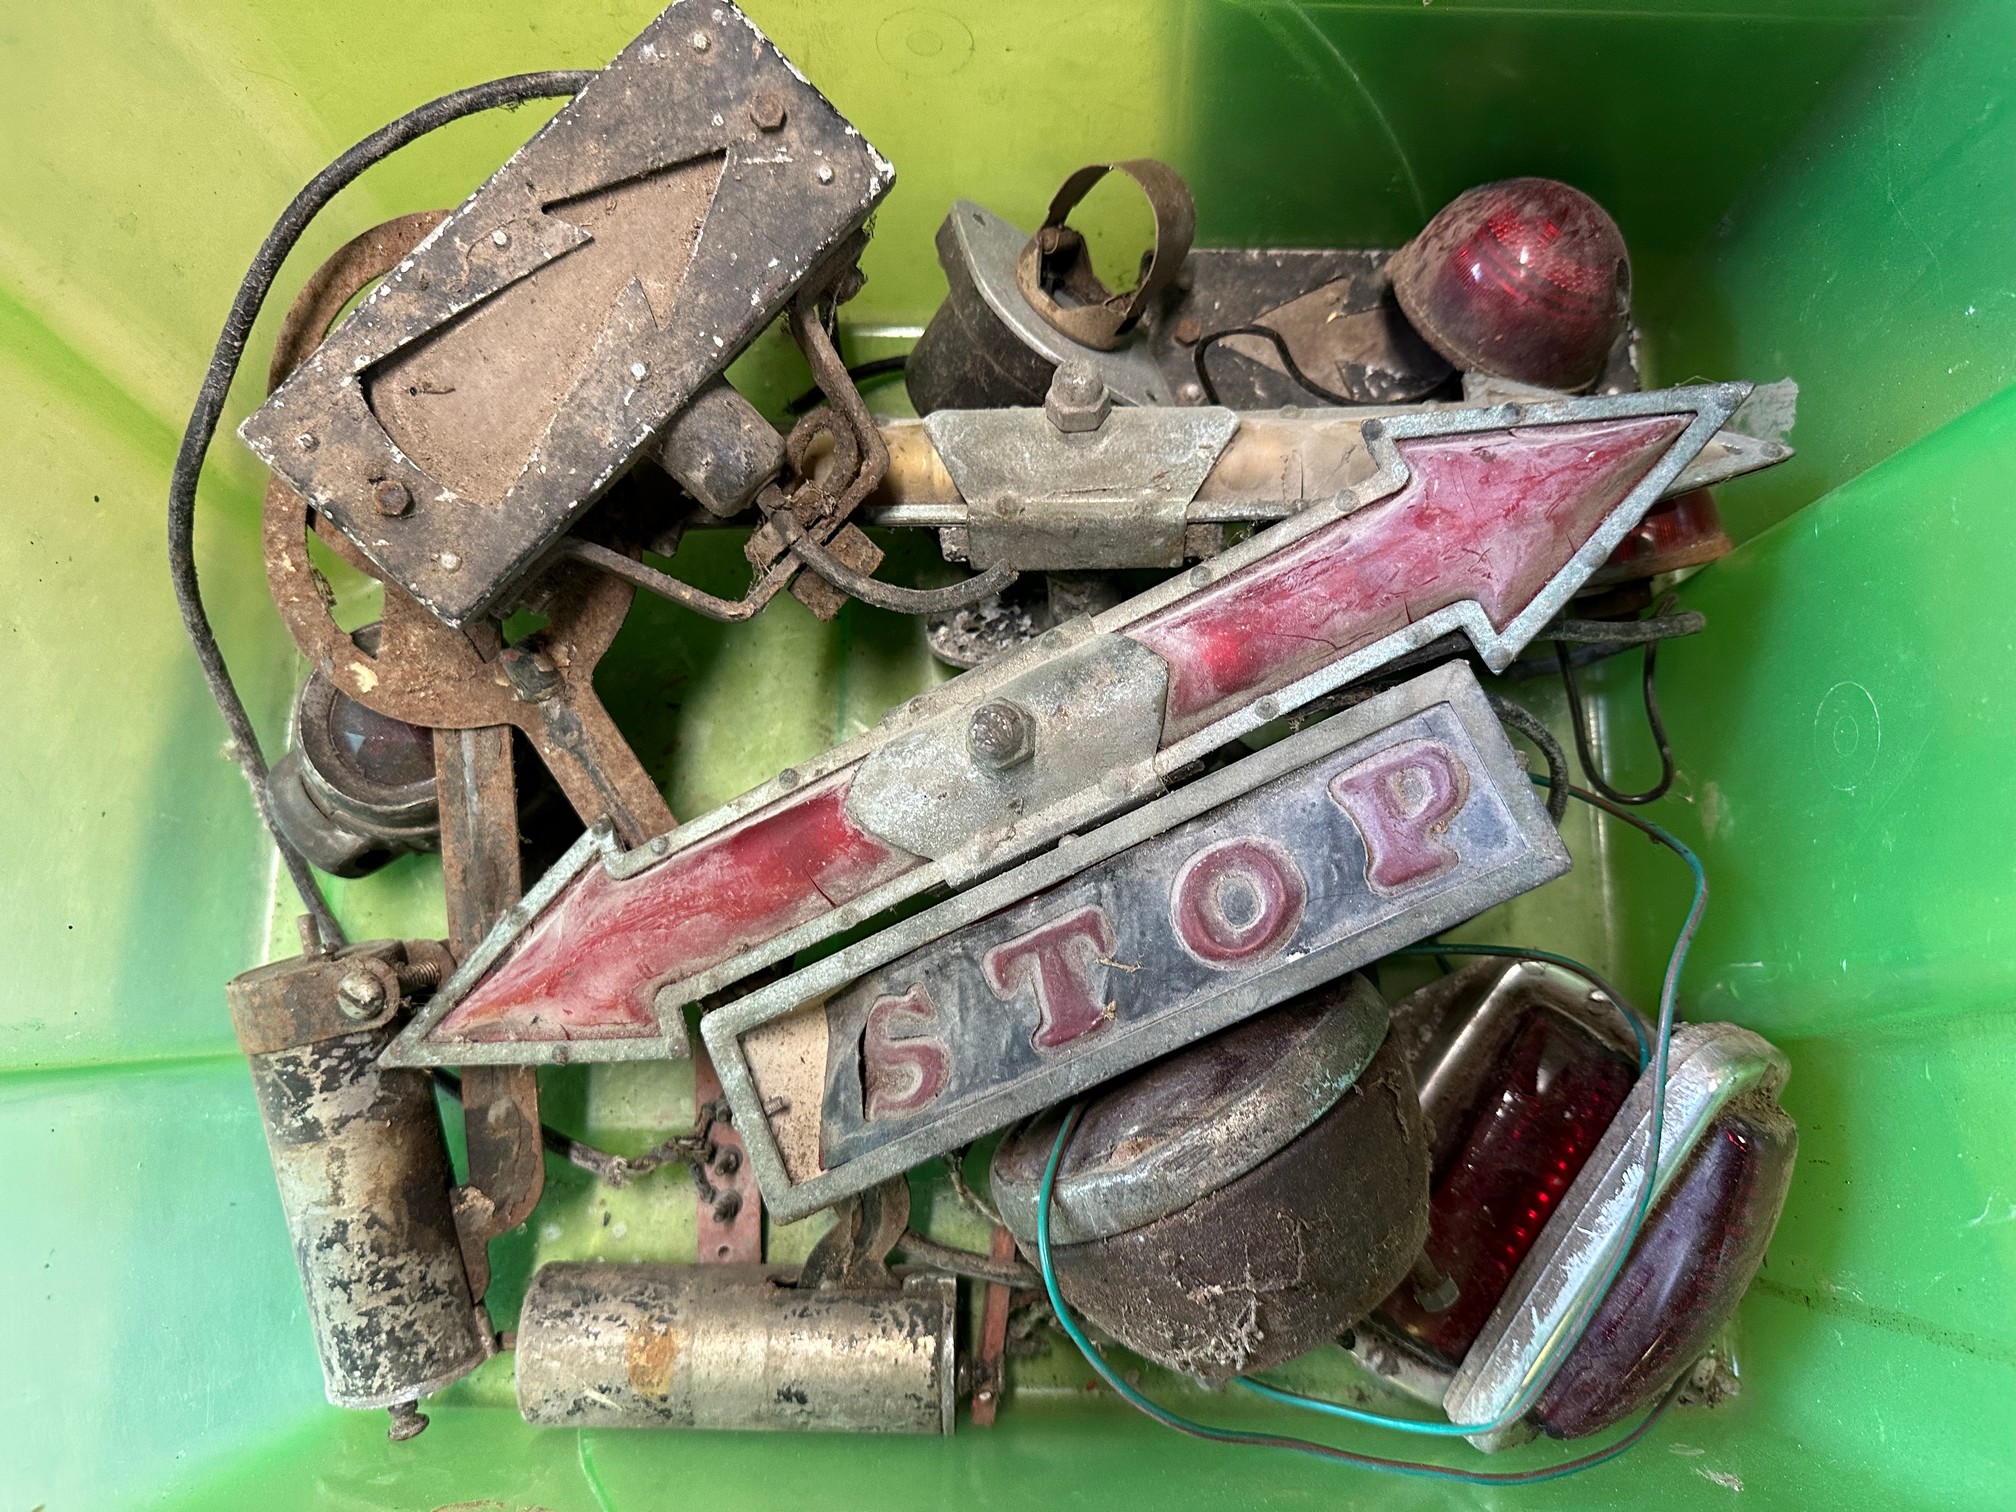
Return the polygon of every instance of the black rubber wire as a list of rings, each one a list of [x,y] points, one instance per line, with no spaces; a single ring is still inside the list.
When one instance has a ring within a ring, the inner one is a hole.
[[[271,229],[244,277],[225,320],[181,442],[171,476],[168,500],[168,556],[181,620],[230,735],[230,748],[251,788],[254,804],[325,944],[338,945],[345,938],[308,863],[279,831],[266,794],[267,767],[250,716],[234,685],[203,606],[194,555],[194,516],[201,471],[254,325],[285,260],[316,215],[364,171],[425,134],[458,119],[495,108],[576,94],[598,74],[594,71],[548,71],[503,78],[446,95],[417,108],[363,139],[315,176],[295,197]]]
[[[1570,795],[1570,781],[1564,752],[1544,723],[1522,706],[1497,694],[1487,693],[1488,702],[1501,722],[1525,738],[1539,751],[1548,768],[1546,808],[1550,819],[1557,828],[1562,824]]]
[[[858,385],[904,373],[907,365],[908,353],[872,359],[847,367],[848,377]],[[825,396],[822,390],[815,386],[792,398],[786,406],[787,413],[798,415],[806,413],[823,401]]]
[[[1595,755],[1582,700],[1579,682],[1568,644],[1569,640],[1590,641],[1606,622],[1562,622],[1585,634],[1555,634],[1555,654],[1567,697],[1579,762],[1591,787],[1614,803],[1635,806],[1653,803],[1670,789],[1678,771],[1657,700],[1655,679],[1658,648],[1662,640],[1700,631],[1706,619],[1696,612],[1669,616],[1670,595],[1647,620],[1616,623],[1604,641],[1624,644],[1643,643],[1642,696],[1647,719],[1661,761],[1661,776],[1653,786],[1638,793],[1621,792],[1609,783]]]
[[[1220,402],[1217,390],[1208,372],[1205,359],[1210,348],[1220,341],[1237,336],[1253,336],[1268,340],[1274,347],[1289,377],[1300,386],[1331,404],[1345,406],[1356,404],[1360,401],[1329,389],[1313,380],[1302,370],[1279,332],[1265,325],[1250,324],[1213,331],[1201,337],[1193,348],[1193,362],[1199,385],[1208,403],[1215,405]]]

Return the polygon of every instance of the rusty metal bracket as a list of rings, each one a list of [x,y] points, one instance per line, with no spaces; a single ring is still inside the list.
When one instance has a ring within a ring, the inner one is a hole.
[[[329,590],[307,551],[310,508],[277,475],[268,485],[263,532],[269,587],[296,646],[336,688],[377,713],[434,729],[478,729],[512,724],[524,730],[585,823],[607,815],[618,830],[640,841],[673,827],[671,811],[593,693],[592,669],[621,627],[633,594],[623,581],[569,562],[548,571],[530,598],[549,623],[534,641],[505,651],[487,626],[468,635],[441,624],[395,584],[387,582],[378,644],[368,653],[331,618]],[[271,373],[284,381],[286,363],[308,348],[358,290],[394,268],[439,224],[443,212],[428,212],[385,223],[351,240],[312,276],[287,312]],[[375,565],[336,530],[318,530],[320,538],[353,566],[376,577]]]
[[[1122,342],[1165,290],[1172,286],[1189,250],[1196,219],[1194,199],[1182,177],[1159,160],[1145,158],[1083,166],[1069,175],[1053,197],[1043,223],[1021,252],[1016,265],[1016,286],[1033,310],[1057,331],[1075,341],[1100,350],[1111,350]],[[1108,290],[1095,273],[1083,235],[1066,224],[1070,212],[1094,186],[1115,169],[1135,181],[1147,198],[1154,220],[1154,241],[1137,287],[1120,295]],[[1071,304],[1059,303],[1059,291],[1071,297]]]
[[[454,958],[437,942],[380,940],[350,945],[329,954],[290,957],[243,974],[227,985],[227,998],[240,1046],[247,1055],[267,1055],[388,1025],[409,998],[428,994],[454,971]]]
[[[833,1224],[809,1252],[796,1284],[800,1289],[888,1289],[899,1284],[888,1269],[888,1255],[899,1245],[910,1220],[911,1198],[907,1176],[897,1175],[839,1204]]]
[[[729,0],[705,7],[673,5],[409,256],[239,431],[248,445],[425,609],[451,625],[467,624],[499,605],[653,438],[807,285],[815,286],[893,182],[894,171]],[[394,512],[380,501],[392,489],[404,503]]]

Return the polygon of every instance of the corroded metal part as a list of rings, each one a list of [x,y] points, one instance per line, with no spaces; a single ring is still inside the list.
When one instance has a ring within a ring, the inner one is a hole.
[[[574,1428],[665,1427],[951,1434],[954,1427],[956,1283],[950,1276],[910,1274],[887,1290],[797,1288],[791,1268],[748,1265],[675,1266],[561,1263],[542,1267],[527,1292],[516,1342],[517,1398],[522,1416],[536,1425]]]
[[[1273,1366],[1328,1340],[1374,1305],[1405,1275],[1428,1230],[1428,1162],[1413,1082],[1397,1046],[1389,1040],[1328,1111],[1257,1165],[1163,1217],[1133,1229],[1051,1249],[1059,1288],[1074,1308],[1129,1348],[1162,1365],[1212,1383]],[[1227,1068],[1220,1043],[1279,1032],[1295,1040],[1300,1003],[1189,1050],[1093,1101],[1065,1153],[1066,1179],[1074,1147],[1089,1134],[1093,1147],[1126,1149],[1131,1140],[1119,1125],[1141,1122],[1149,1141],[1189,1118],[1203,1123],[1217,1116]],[[1036,1190],[1056,1133],[1055,1120],[1041,1120],[1004,1140],[995,1158],[995,1181]],[[1250,1055],[1231,1054],[1231,1075],[1251,1077]],[[1033,1224],[1016,1235],[1025,1255],[1036,1251]]]
[[[371,1408],[411,1402],[466,1374],[487,1356],[492,1341],[472,1298],[451,1206],[452,1176],[430,1079],[425,1073],[380,1069],[375,1061],[392,1034],[389,1024],[248,1057],[330,1402],[343,1407]]]
[[[763,1204],[741,1137],[728,1116],[719,1081],[705,1052],[694,1056],[694,1099],[707,1127],[708,1162],[705,1170],[695,1169],[695,1252],[699,1264],[756,1264],[763,1259]],[[719,1114],[709,1122],[705,1111],[712,1104]]]
[[[893,170],[729,0],[671,6],[419,246],[240,429],[245,441],[414,599],[449,624],[468,624],[495,607],[667,423],[769,323],[802,284],[818,281],[894,180]],[[373,504],[380,484],[401,486],[410,505],[389,517]],[[785,103],[781,119],[753,108],[760,99]]]
[[[516,786],[510,725],[478,729],[435,732],[436,770],[442,805],[443,884],[451,949],[465,955],[521,894]],[[454,1193],[455,1211],[472,1292],[480,1301],[489,1283],[488,1242],[526,1221],[543,1191],[544,1160],[536,1067],[471,1066],[460,1080],[469,1180]]]

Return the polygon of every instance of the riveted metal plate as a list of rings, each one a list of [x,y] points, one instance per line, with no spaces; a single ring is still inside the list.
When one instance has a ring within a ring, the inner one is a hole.
[[[1467,667],[1453,663],[1259,752],[709,1015],[701,1023],[772,1213],[788,1221],[1169,1051],[1567,871],[1568,858]],[[838,992],[825,1013],[825,1081],[816,1172],[787,1170],[768,1111],[741,1047],[743,1034]],[[1380,825],[1382,792],[1412,815],[1419,847]]]
[[[1074,433],[1060,432],[1041,409],[939,410],[923,421],[967,508],[968,559],[977,570],[1004,563],[1019,570],[1074,570],[1175,567],[1184,562],[1186,511],[1240,425],[1231,409],[1213,408],[1117,408],[1097,429]]]
[[[893,170],[731,3],[673,4],[471,198],[415,249],[240,429],[246,444],[404,589],[441,619],[457,626],[492,608],[672,417],[760,332],[856,231],[893,181]],[[394,517],[371,502],[382,483],[402,484],[412,507]],[[757,107],[782,105],[779,124]]]
[[[979,867],[993,847],[986,837],[1086,790],[1099,788],[1110,773],[1151,765],[1159,743],[1168,668],[1157,655],[1122,637],[1108,636],[1084,642],[996,688],[988,701],[1021,709],[1033,725],[1033,754],[998,771],[975,758],[968,746],[975,711],[960,706],[887,743],[864,761],[851,786],[846,808],[857,825],[915,854],[948,862],[948,877],[955,881]],[[1117,800],[1134,801],[1153,792],[1151,786],[1111,782]]]

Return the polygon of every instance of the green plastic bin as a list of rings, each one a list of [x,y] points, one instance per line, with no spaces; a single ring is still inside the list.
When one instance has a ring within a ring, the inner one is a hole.
[[[498,1509],[1371,1506],[2002,1508],[2016,1505],[2016,721],[2008,566],[2016,534],[2016,4],[1877,0],[749,0],[754,17],[899,167],[849,319],[850,356],[902,349],[941,295],[931,232],[959,194],[1028,225],[1079,162],[1152,153],[1190,177],[1204,245],[1394,245],[1461,187],[1518,172],[1565,177],[1606,202],[1632,243],[1652,380],[1796,377],[1802,389],[1795,462],[1722,492],[1738,553],[1686,585],[1710,632],[1665,651],[1661,686],[1683,775],[1654,814],[1700,848],[1715,889],[1682,1010],[1752,1025],[1789,1051],[1802,1150],[1788,1209],[1737,1327],[1742,1396],[1714,1411],[1678,1410],[1621,1461],[1523,1492],[1394,1480],[1290,1455],[1182,1440],[1095,1390],[1068,1349],[1020,1364],[998,1426],[941,1440],[534,1431],[512,1412],[507,1358],[434,1400],[422,1439],[388,1445],[382,1417],[326,1407],[249,1084],[221,998],[227,977],[291,946],[294,911],[174,617],[161,546],[166,477],[185,413],[242,266],[291,192],[352,140],[429,96],[507,72],[605,63],[657,10],[655,0],[309,5],[281,0],[12,1],[0,10],[0,583],[11,718],[0,780],[0,1509]],[[788,600],[730,630],[641,599],[600,686],[683,816],[863,728],[936,675],[915,625],[854,606],[822,626]],[[201,500],[200,563],[219,632],[272,749],[301,667],[266,599],[256,544],[261,472],[227,433],[252,403],[283,299],[340,240],[390,215],[457,201],[544,117],[533,109],[458,124],[370,173],[317,223],[256,338]],[[1648,1002],[1685,898],[1678,866],[1627,830],[1575,817],[1573,875],[1475,925],[1478,936],[1555,947],[1611,968]],[[507,1320],[533,1267],[553,1257],[672,1258],[691,1253],[691,1192],[673,1176],[604,1194],[557,1165],[533,1222],[499,1246],[494,1308]],[[606,1066],[550,1074],[550,1116],[622,1149],[692,1116],[688,1068]],[[440,933],[437,864],[417,858],[333,894],[355,937]],[[1595,677],[1608,759],[1629,783],[1649,761],[1630,660]],[[1193,1393],[1151,1372],[1144,1381],[1199,1416],[1267,1421],[1377,1453],[1420,1448]],[[1145,211],[1103,187],[1088,211],[1097,251],[1115,268],[1145,233]],[[774,407],[803,374],[771,339],[736,374]],[[982,1240],[938,1188],[918,1193],[943,1238]],[[740,556],[719,532],[697,570],[729,588]],[[1545,1443],[1486,1464],[1500,1470],[1560,1457]],[[808,1233],[774,1229],[773,1254],[802,1254]]]

